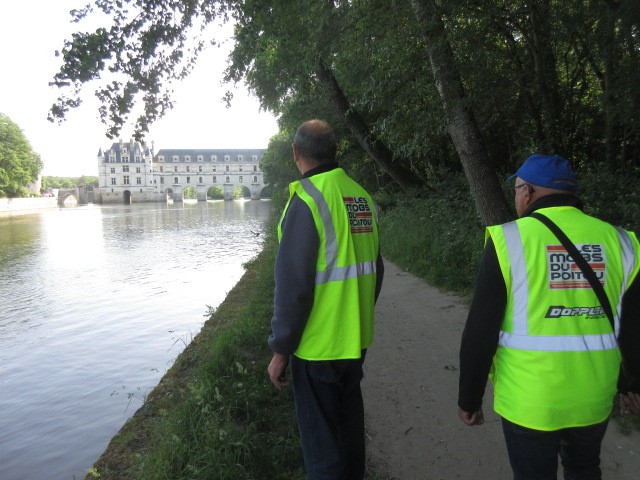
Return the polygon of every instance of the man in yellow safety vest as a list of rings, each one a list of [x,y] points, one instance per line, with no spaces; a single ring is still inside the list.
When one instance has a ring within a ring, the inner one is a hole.
[[[494,409],[500,416],[514,479],[555,479],[560,455],[566,479],[600,479],[600,446],[606,430],[616,391],[620,392],[621,410],[626,413],[640,411],[640,286],[640,250],[636,235],[583,213],[581,201],[576,197],[577,179],[567,160],[561,157],[535,154],[529,157],[510,180],[514,179],[515,206],[519,219],[506,224],[489,227],[474,297],[463,334],[460,353],[459,418],[469,426],[483,424],[482,400],[488,376],[494,384]],[[622,360],[627,374],[619,374]]]
[[[298,127],[293,144],[293,157],[303,179],[289,185],[290,197],[278,226],[279,245],[275,266],[275,282],[274,314],[269,344],[274,354],[267,371],[272,382],[278,389],[288,385],[283,376],[290,363],[296,411],[305,465],[309,479],[359,480],[364,477],[364,411],[360,385],[365,352],[372,342],[374,303],[380,290],[383,274],[383,264],[379,253],[377,215],[371,196],[336,164],[336,139],[332,128],[324,121],[310,120]]]

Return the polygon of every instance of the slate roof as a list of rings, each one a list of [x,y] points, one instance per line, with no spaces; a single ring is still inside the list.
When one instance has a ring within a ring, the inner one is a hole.
[[[112,143],[111,147],[103,152],[101,147],[98,153],[98,157],[105,157],[104,161],[109,164],[109,157],[113,151],[115,154],[115,163],[122,162],[122,154],[124,149],[127,150],[129,158],[129,163],[133,162],[133,157],[138,154],[141,158],[141,161],[144,162],[145,157],[151,155],[151,150],[147,147],[143,147],[141,143],[137,141],[130,141],[128,142],[121,141]]]
[[[210,162],[213,155],[217,156],[216,162],[223,162],[226,155],[230,155],[230,162],[236,162],[239,155],[244,157],[243,162],[252,161],[252,156],[257,155],[259,161],[266,150],[267,149],[161,149],[156,154],[154,160],[157,161],[158,157],[163,156],[166,163],[173,161],[173,157],[177,155],[179,157],[178,162],[184,162],[184,157],[188,154],[191,158],[191,163],[196,162],[199,155],[203,155],[203,162]]]

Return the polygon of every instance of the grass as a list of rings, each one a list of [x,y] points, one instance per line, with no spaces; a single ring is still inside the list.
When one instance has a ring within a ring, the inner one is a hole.
[[[396,196],[392,199],[381,198],[380,232],[381,250],[383,255],[407,271],[426,280],[435,286],[465,295],[470,294],[473,290],[484,242],[484,231],[474,208],[471,197],[461,178],[452,178],[454,185],[448,184],[436,185],[431,191],[411,192]]]
[[[304,478],[291,390],[276,391],[265,374],[271,353],[266,343],[272,314],[273,268],[276,245],[275,238],[266,238],[264,251],[249,264],[242,279],[212,315],[146,400],[144,404],[113,439],[108,448],[85,478],[120,479],[300,479]]]

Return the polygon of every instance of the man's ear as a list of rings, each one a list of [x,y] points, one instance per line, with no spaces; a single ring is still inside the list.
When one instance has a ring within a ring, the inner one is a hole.
[[[535,192],[534,187],[530,186],[532,185],[527,184],[525,188],[525,192],[523,192],[524,196],[524,201],[526,205],[526,209],[527,208],[534,202],[535,198]]]

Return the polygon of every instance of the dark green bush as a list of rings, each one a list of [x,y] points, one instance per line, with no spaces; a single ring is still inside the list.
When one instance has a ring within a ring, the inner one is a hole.
[[[467,292],[472,290],[483,245],[483,229],[463,176],[450,176],[444,181],[433,184],[431,191],[409,192],[392,197],[384,194],[375,196],[381,207],[380,226],[381,250],[385,256],[406,270],[431,282],[436,286],[456,291]]]

